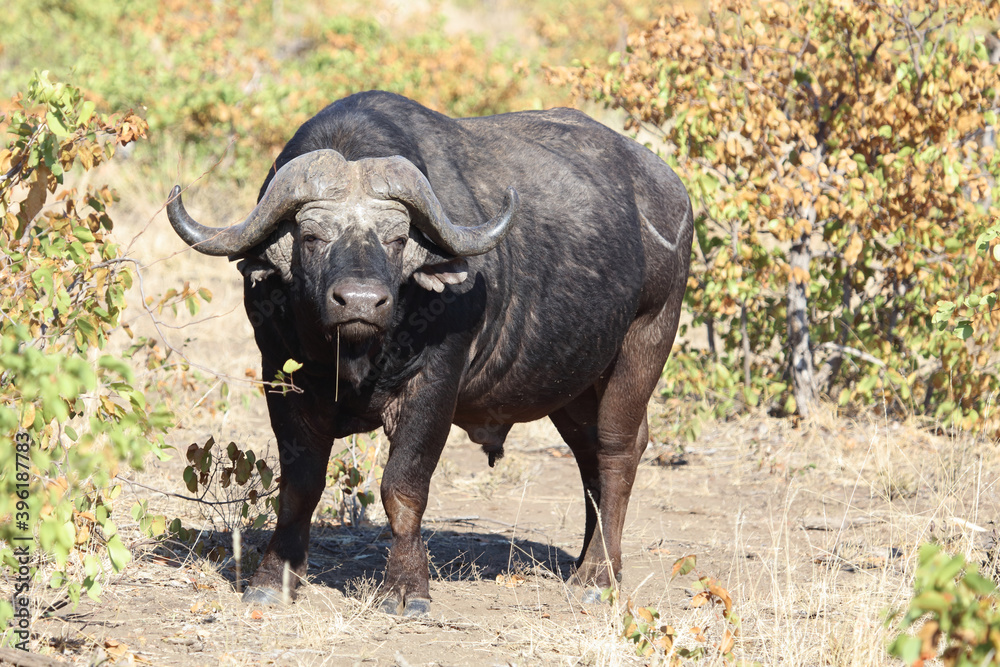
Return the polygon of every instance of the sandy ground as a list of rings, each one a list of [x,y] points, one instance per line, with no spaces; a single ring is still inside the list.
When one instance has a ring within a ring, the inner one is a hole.
[[[399,619],[375,611],[374,603],[389,541],[383,514],[376,508],[360,527],[338,525],[322,510],[334,502],[327,496],[313,523],[309,579],[295,604],[275,609],[244,606],[235,590],[231,559],[218,563],[192,555],[184,545],[146,541],[126,517],[118,522],[137,559],[106,586],[101,602],[51,609],[34,623],[38,650],[78,664],[96,664],[103,659],[151,665],[534,665],[660,664],[661,654],[639,659],[621,633],[624,602],[653,607],[679,632],[679,644],[707,651],[698,664],[725,664],[715,649],[727,627],[717,606],[692,607],[695,580],[711,576],[729,592],[742,623],[734,655],[769,665],[886,665],[884,612],[905,602],[917,544],[933,537],[981,561],[988,560],[997,505],[995,452],[971,440],[929,435],[911,425],[841,420],[795,428],[790,422],[758,416],[712,426],[682,455],[655,437],[639,471],[625,530],[625,564],[620,604],[584,605],[563,582],[583,536],[582,489],[572,456],[547,421],[517,427],[508,440],[508,456],[491,471],[481,450],[455,431],[435,476],[423,529],[431,563],[432,615],[424,620]],[[147,498],[152,510],[204,529],[207,542],[228,545],[229,535],[206,521],[195,505],[127,483],[118,507],[128,508],[134,498]],[[215,434],[242,442],[268,441],[263,401],[259,399]],[[179,458],[135,475],[134,480],[165,491],[184,493]],[[696,555],[695,571],[671,581],[671,569],[679,557]],[[194,427],[171,436],[179,447],[203,435]],[[264,545],[266,532],[247,535],[248,548]]]

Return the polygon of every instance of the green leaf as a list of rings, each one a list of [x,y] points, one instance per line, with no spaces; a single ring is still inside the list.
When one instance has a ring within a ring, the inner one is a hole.
[[[102,570],[100,561],[94,554],[88,554],[85,559],[85,574],[89,577],[93,578],[99,575]]]
[[[86,125],[91,119],[94,113],[96,106],[94,102],[89,100],[86,100],[81,104],[78,125],[81,127]]]
[[[671,576],[671,580],[678,576],[684,576],[693,570],[696,565],[697,561],[696,555],[692,554],[683,557],[675,561],[672,568]]]
[[[191,493],[197,493],[198,489],[198,480],[195,471],[190,465],[184,468],[183,476],[186,486]]]
[[[273,473],[263,460],[256,461],[256,467],[260,476],[262,485],[265,490],[269,489],[273,478]]]
[[[295,360],[290,358],[283,365],[282,369],[285,373],[290,374],[295,372],[303,367],[303,364],[298,362]]]
[[[123,545],[119,537],[116,535],[107,541],[107,546],[108,554],[115,572],[119,572],[129,563],[132,558],[130,551]]]
[[[891,654],[901,659],[905,664],[910,665],[914,664],[920,657],[922,646],[922,642],[920,638],[909,635],[901,635],[890,645],[889,650]]]
[[[913,599],[911,604],[914,609],[925,611],[932,611],[940,613],[946,612],[950,607],[953,601],[952,596],[936,591],[925,591]]]
[[[77,226],[73,228],[73,234],[81,241],[86,243],[93,242],[95,238],[92,232],[88,228],[81,226]]]
[[[63,123],[62,119],[56,114],[51,111],[46,113],[46,123],[54,135],[61,138],[68,136],[70,132]]]
[[[974,572],[969,572],[963,579],[963,584],[976,594],[982,596],[995,596],[997,593],[997,587],[994,582]]]
[[[843,388],[838,397],[838,406],[844,406],[848,404],[850,400],[852,391],[848,388]]]
[[[937,569],[934,582],[936,586],[943,587],[952,583],[955,578],[962,570],[966,564],[964,556],[959,554],[953,557]]]

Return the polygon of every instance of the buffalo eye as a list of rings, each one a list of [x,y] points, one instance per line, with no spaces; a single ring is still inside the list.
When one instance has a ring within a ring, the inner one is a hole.
[[[382,243],[386,249],[387,253],[395,254],[402,250],[406,242],[407,238],[406,236],[401,236]]]
[[[310,233],[305,233],[301,239],[304,246],[307,251],[312,252],[316,251],[322,245],[322,240],[318,237]]]

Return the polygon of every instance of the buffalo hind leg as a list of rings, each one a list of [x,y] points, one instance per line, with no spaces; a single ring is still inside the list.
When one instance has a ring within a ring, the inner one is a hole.
[[[654,316],[641,317],[635,321],[625,336],[621,351],[596,388],[597,403],[594,452],[585,459],[588,473],[595,465],[599,496],[586,501],[598,504],[597,525],[591,530],[589,512],[587,538],[577,569],[570,582],[599,589],[610,587],[613,579],[620,581],[622,564],[621,541],[628,504],[639,461],[648,443],[647,404],[658,380],[673,341],[677,323],[677,315],[670,316],[670,308],[664,308]],[[592,602],[592,591],[584,599]],[[581,463],[581,475],[585,470],[585,464]]]
[[[583,558],[594,535],[598,520],[597,508],[600,504],[601,490],[597,454],[599,444],[597,436],[597,411],[598,405],[595,391],[592,387],[568,405],[548,416],[572,451],[580,472],[583,489],[583,497],[585,508],[585,531],[581,553],[575,564],[575,568],[579,568],[583,562]]]
[[[626,481],[628,490],[624,490],[626,504],[640,453],[632,456],[634,449],[629,448],[623,457],[609,457],[599,435],[599,403],[593,386],[568,405],[550,415],[551,420],[574,454],[582,480],[585,509],[585,532],[580,556],[577,560],[569,583],[588,587],[582,599],[586,602],[597,602],[601,589],[611,586],[611,571],[617,576],[620,570],[620,528],[616,530],[619,514],[624,517],[624,507],[620,513],[616,504],[606,501],[622,494],[621,481]]]
[[[311,517],[325,487],[327,466],[333,440],[310,431],[304,421],[293,418],[295,398],[268,393],[268,402],[271,419],[278,445],[281,476],[278,493],[278,513],[276,527],[260,565],[252,577],[242,599],[249,603],[276,604],[283,602],[283,579],[286,562],[290,570],[289,583],[289,599],[293,598],[298,584],[306,575]]]

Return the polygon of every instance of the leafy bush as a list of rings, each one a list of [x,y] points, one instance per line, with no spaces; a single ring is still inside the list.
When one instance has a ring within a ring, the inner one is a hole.
[[[940,658],[946,667],[978,667],[1000,665],[1000,601],[995,583],[978,574],[977,568],[968,566],[963,555],[950,556],[935,544],[923,544],[920,550],[918,564],[914,579],[914,595],[899,625],[900,633],[889,646],[889,652],[908,665],[917,667],[932,659]],[[916,635],[906,634],[910,628],[916,628]],[[897,618],[897,613],[888,620]]]
[[[225,530],[229,531],[261,528],[271,516],[270,511],[277,512],[276,486],[272,488],[274,472],[264,459],[258,459],[252,450],[239,447],[235,442],[230,442],[225,449],[225,456],[216,456],[212,451],[215,444],[215,438],[210,436],[203,446],[193,442],[186,451],[187,465],[182,473],[186,488],[213,513],[213,518],[219,518]]]
[[[366,509],[375,501],[372,485],[377,485],[381,478],[382,468],[378,463],[381,450],[381,439],[373,441],[375,434],[370,434],[360,441],[357,435],[351,438],[348,446],[332,457],[328,467],[326,479],[328,487],[332,488],[336,507],[330,508],[330,513],[342,522],[356,527],[364,521]]]
[[[997,124],[998,66],[990,61],[983,25],[993,25],[999,10],[997,3],[905,1],[884,6],[857,0],[786,4],[724,0],[713,3],[707,24],[679,7],[650,29],[631,34],[627,53],[613,55],[606,67],[558,70],[553,79],[573,81],[584,95],[627,111],[629,128],[650,130],[665,142],[665,159],[678,170],[697,206],[694,264],[686,301],[698,323],[707,325],[715,353],[709,364],[731,369],[728,374],[705,370],[698,354],[688,349],[675,356],[666,375],[680,389],[718,390],[733,405],[761,403],[777,411],[808,413],[822,391],[845,404],[880,404],[931,415],[944,424],[1000,432],[1000,416],[988,406],[1000,386],[997,370],[1000,312],[980,312],[980,323],[963,342],[943,333],[932,321],[939,300],[983,299],[1000,288],[1000,276],[975,249],[973,241],[998,213],[1000,162],[987,129]]]
[[[0,152],[0,337],[0,515],[18,519],[0,524],[0,538],[6,545],[0,553],[6,564],[17,568],[10,546],[37,541],[38,555],[32,567],[54,560],[53,588],[66,587],[71,599],[78,600],[82,589],[94,597],[100,592],[101,553],[107,556],[116,572],[131,558],[110,518],[112,503],[119,490],[111,485],[120,463],[138,467],[147,453],[163,454],[161,432],[169,422],[169,415],[149,405],[128,364],[105,351],[111,338],[120,331],[126,291],[132,280],[132,266],[107,235],[113,224],[106,209],[116,196],[106,186],[71,187],[64,183],[65,176],[78,165],[84,172],[110,159],[117,148],[145,135],[145,122],[131,114],[105,117],[73,86],[51,82],[44,71],[32,79],[26,96],[14,98],[9,117],[0,117],[0,128],[8,138]],[[12,610],[6,600],[0,602],[0,625],[5,626]],[[70,565],[85,565],[86,578],[70,573]]]
[[[446,34],[441,16],[417,14],[408,21],[406,35],[393,35],[373,18],[378,3],[313,3],[279,12],[269,3],[249,3],[230,0],[209,3],[192,0],[138,0],[126,3],[109,0],[79,0],[63,3],[17,3],[0,14],[0,67],[14,72],[41,66],[73,79],[94,99],[113,108],[136,108],[144,114],[158,147],[168,140],[183,144],[200,160],[221,155],[231,143],[234,158],[220,165],[218,173],[257,184],[295,128],[330,102],[359,91],[379,88],[403,94],[451,115],[480,115],[506,111],[526,87],[523,69],[513,64],[522,58],[512,47],[487,48],[482,38]],[[59,40],[37,40],[38,32],[61,35]]]

